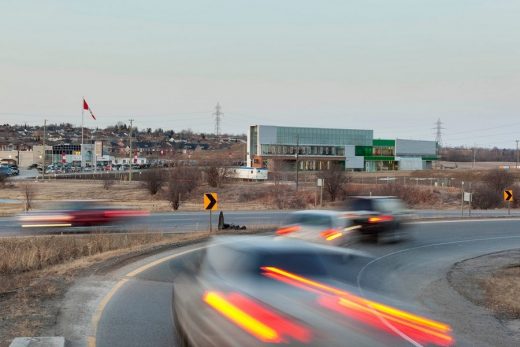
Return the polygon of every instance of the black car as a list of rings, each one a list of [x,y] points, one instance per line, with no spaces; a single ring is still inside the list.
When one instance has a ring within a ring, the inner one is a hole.
[[[253,236],[216,238],[196,256],[192,255],[183,266],[175,266],[184,269],[175,275],[173,295],[173,323],[181,346],[269,346],[280,345],[303,346],[402,346],[410,344],[394,331],[406,331],[406,336],[423,345],[451,346],[454,342],[449,326],[384,304],[366,296],[361,297],[349,280],[369,259],[363,253],[339,248],[317,245],[294,239]]]
[[[379,242],[392,241],[398,241],[402,239],[406,236],[403,228],[404,224],[410,216],[410,213],[403,202],[399,198],[390,196],[355,196],[347,199],[344,208],[346,215],[354,224],[359,226],[359,231],[362,235]]]

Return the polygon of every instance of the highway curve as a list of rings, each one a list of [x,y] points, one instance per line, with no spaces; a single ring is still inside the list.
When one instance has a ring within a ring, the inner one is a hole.
[[[502,220],[492,220],[428,222],[418,222],[409,226],[410,240],[397,244],[382,245],[370,244],[356,244],[353,248],[365,251],[373,255],[374,259],[356,270],[355,282],[360,292],[368,290],[380,292],[390,300],[418,308],[421,312],[450,324],[453,328],[459,346],[505,346],[520,345],[520,337],[512,335],[488,311],[472,304],[451,288],[447,282],[446,275],[454,263],[483,254],[520,247],[520,220],[506,219]],[[173,271],[182,259],[193,254],[201,245],[191,246],[168,252],[126,267],[112,273],[88,279],[72,288],[67,297],[57,330],[69,340],[71,346],[84,345],[85,335],[89,335],[89,345],[102,347],[115,346],[175,346],[176,342],[171,319],[171,300]]]

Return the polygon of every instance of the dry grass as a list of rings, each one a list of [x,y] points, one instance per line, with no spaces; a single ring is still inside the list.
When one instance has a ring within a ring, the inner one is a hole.
[[[49,266],[68,262],[80,258],[119,249],[126,249],[144,245],[156,243],[167,240],[171,242],[171,237],[166,238],[163,234],[155,233],[147,233],[145,234],[104,234],[82,235],[77,237],[69,236],[53,236],[6,238],[0,238],[0,274],[12,274],[35,270],[40,270]]]
[[[499,270],[486,280],[484,284],[485,294],[486,306],[492,309],[499,317],[509,319],[520,319],[520,302],[518,299],[520,296],[520,264],[518,265],[512,265]]]
[[[77,276],[94,271],[104,264],[117,264],[140,254],[146,254],[154,250],[204,238],[208,233],[166,234],[151,233],[147,234],[108,234],[61,236],[53,236],[0,238],[0,304],[2,314],[0,318],[0,346],[8,346],[14,336],[34,336],[42,334],[52,328],[59,312],[59,300],[64,294],[69,286]]]

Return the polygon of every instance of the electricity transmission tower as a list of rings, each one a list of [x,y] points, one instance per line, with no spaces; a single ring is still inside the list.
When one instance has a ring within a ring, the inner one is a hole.
[[[435,124],[435,127],[433,128],[436,132],[436,140],[438,148],[442,147],[442,130],[445,129],[442,125],[443,124],[439,118]]]
[[[221,133],[221,116],[223,116],[223,114],[221,111],[221,107],[219,103],[218,102],[215,108],[216,111],[215,112],[213,115],[215,116],[215,133],[217,137],[218,139]]]

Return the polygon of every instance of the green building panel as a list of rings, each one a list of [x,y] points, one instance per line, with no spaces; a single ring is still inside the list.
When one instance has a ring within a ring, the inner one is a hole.
[[[395,147],[395,140],[381,139],[373,139],[373,146],[382,147]]]
[[[365,161],[395,161],[395,157],[393,156],[365,156]]]
[[[373,147],[371,146],[356,146],[355,149],[355,155],[358,156],[372,156],[373,154]]]

